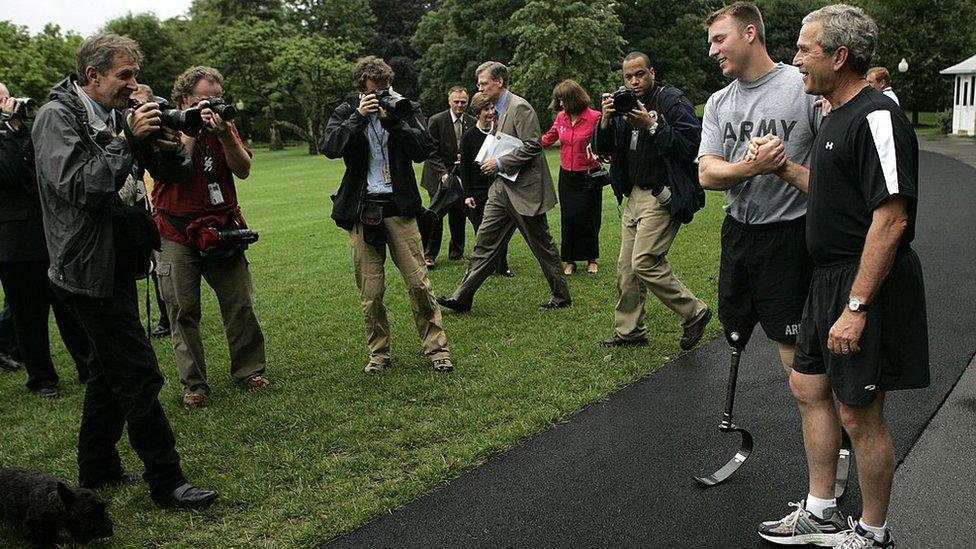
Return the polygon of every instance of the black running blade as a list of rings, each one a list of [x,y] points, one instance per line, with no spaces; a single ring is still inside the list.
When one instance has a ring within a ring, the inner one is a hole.
[[[742,440],[740,448],[732,458],[722,467],[713,473],[703,477],[692,477],[699,483],[705,486],[713,486],[723,482],[733,475],[744,463],[752,452],[754,444],[752,435],[743,429],[733,428],[723,432],[736,432],[742,434]]]
[[[844,496],[848,482],[851,463],[851,442],[846,432],[843,432],[842,445],[839,454],[837,464],[837,473],[834,490],[835,499],[839,500]]]

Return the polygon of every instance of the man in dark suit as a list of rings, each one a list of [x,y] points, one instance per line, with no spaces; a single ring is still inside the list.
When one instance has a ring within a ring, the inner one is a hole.
[[[449,108],[432,116],[428,122],[428,131],[433,141],[434,151],[424,165],[421,183],[432,198],[442,183],[447,180],[448,174],[458,161],[461,135],[476,124],[476,119],[467,113],[468,95],[464,87],[454,86],[448,92]],[[449,258],[453,260],[461,259],[464,251],[465,216],[463,200],[459,200],[447,211],[450,233]],[[438,217],[431,230],[430,235],[424,244],[425,262],[428,268],[434,267],[441,247],[443,228],[442,218]]]
[[[87,380],[93,356],[85,334],[71,313],[54,294],[47,280],[48,256],[43,230],[41,206],[29,150],[29,130],[15,100],[9,96],[7,89],[0,84],[0,124],[0,278],[12,316],[14,332],[27,374],[27,387],[40,396],[49,398],[58,397],[58,377],[50,354],[48,323],[52,305],[61,335],[76,364],[79,378],[83,382]]]
[[[543,152],[540,124],[537,115],[529,102],[508,90],[508,68],[499,62],[490,61],[482,64],[476,69],[479,90],[491,99],[497,111],[500,132],[522,140],[522,145],[511,152],[495,159],[488,159],[481,163],[483,173],[497,176],[489,191],[482,224],[479,228],[468,271],[458,288],[451,297],[437,298],[442,306],[458,311],[470,310],[475,293],[494,269],[501,250],[518,228],[538,260],[551,289],[550,299],[540,307],[547,309],[569,307],[572,302],[558,252],[549,230],[546,214],[557,202],[549,169]]]

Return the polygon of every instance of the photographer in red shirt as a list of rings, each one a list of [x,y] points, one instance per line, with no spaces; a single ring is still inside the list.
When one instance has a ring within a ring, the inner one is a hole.
[[[172,327],[172,343],[184,391],[183,404],[189,407],[200,406],[210,391],[207,381],[203,346],[200,334],[200,282],[203,277],[214,291],[218,299],[229,345],[231,373],[234,379],[253,388],[266,388],[270,383],[264,376],[266,361],[264,336],[253,310],[253,289],[247,260],[244,255],[245,244],[216,237],[219,231],[247,229],[237,199],[234,177],[244,179],[249,176],[252,153],[243,144],[232,120],[220,117],[217,98],[221,98],[223,77],[215,68],[198,66],[187,69],[176,80],[172,94],[173,101],[181,109],[198,109],[204,126],[195,136],[189,127],[180,137],[192,156],[192,179],[188,181],[156,181],[152,194],[156,221],[163,242],[157,272]],[[187,111],[187,120],[192,119],[191,111]]]

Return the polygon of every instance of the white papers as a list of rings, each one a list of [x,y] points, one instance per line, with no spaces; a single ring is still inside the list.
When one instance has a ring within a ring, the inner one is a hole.
[[[523,146],[523,142],[519,139],[509,134],[500,132],[494,136],[488,135],[474,160],[480,164],[488,160],[496,159],[509,154]],[[518,175],[518,171],[511,173],[500,173],[500,175],[511,181],[515,181]]]

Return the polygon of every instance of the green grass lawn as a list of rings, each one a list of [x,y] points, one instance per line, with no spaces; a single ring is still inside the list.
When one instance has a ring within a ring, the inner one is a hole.
[[[577,274],[569,279],[575,306],[566,310],[540,311],[536,306],[548,298],[548,286],[522,238],[515,235],[510,250],[515,279],[491,277],[477,295],[473,312],[462,316],[445,311],[446,328],[457,371],[449,376],[434,374],[425,359],[411,319],[405,286],[389,260],[386,301],[392,325],[393,367],[384,376],[368,377],[360,372],[367,360],[360,307],[345,233],[331,222],[329,194],[338,186],[343,164],[307,155],[304,146],[277,152],[256,151],[252,177],[238,185],[245,214],[262,239],[248,251],[256,289],[256,310],[266,333],[272,388],[259,393],[240,390],[229,378],[226,343],[215,299],[205,288],[203,331],[213,392],[206,408],[190,411],[179,407],[180,389],[169,339],[154,343],[167,383],[160,396],[175,431],[188,478],[202,486],[219,490],[222,498],[211,509],[198,513],[160,511],[151,503],[144,484],[108,491],[117,534],[111,542],[93,546],[162,547],[308,547],[328,540],[400,506],[661,367],[679,352],[680,326],[676,316],[651,297],[646,314],[652,337],[647,348],[607,351],[596,344],[611,333],[612,310],[616,301],[615,263],[619,238],[618,209],[607,188],[601,238],[601,272],[596,276]],[[42,401],[24,389],[24,373],[0,373],[0,465],[42,469],[69,479],[76,479],[76,441],[84,388],[73,377],[73,368],[59,338],[52,337],[63,397],[54,401]],[[669,257],[678,275],[698,296],[715,305],[722,196],[709,192],[707,208],[680,232]],[[451,293],[464,274],[467,263],[442,259],[430,275],[437,294]],[[142,468],[126,441],[120,444],[127,467]],[[559,213],[557,208],[548,219],[558,242]],[[0,528],[0,547],[20,543]],[[552,152],[548,160],[555,175],[558,156]],[[468,225],[467,251],[475,241]],[[716,320],[707,334],[719,333]]]

